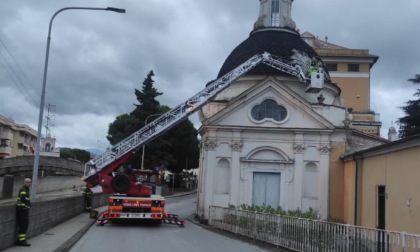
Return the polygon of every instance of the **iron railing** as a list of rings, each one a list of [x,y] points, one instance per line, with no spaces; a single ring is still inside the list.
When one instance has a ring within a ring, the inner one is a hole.
[[[329,222],[291,217],[232,209],[214,206],[210,206],[209,224],[220,229],[245,236],[281,247],[297,251],[316,251],[371,252],[389,252],[402,251],[407,252],[416,251],[420,251],[420,235],[411,234],[402,232],[396,232]]]

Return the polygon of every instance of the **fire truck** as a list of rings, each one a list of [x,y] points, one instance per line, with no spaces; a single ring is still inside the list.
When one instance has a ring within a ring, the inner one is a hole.
[[[183,226],[186,222],[178,220],[178,215],[166,214],[164,210],[166,200],[159,194],[160,182],[160,177],[157,171],[136,170],[127,173],[116,171],[133,155],[135,151],[161,134],[180,123],[203,106],[232,83],[257,65],[262,63],[287,74],[296,77],[306,84],[306,92],[317,93],[323,88],[325,78],[329,81],[329,76],[322,66],[320,60],[318,69],[307,75],[303,74],[309,69],[311,62],[291,62],[266,52],[254,56],[220,78],[212,82],[204,89],[192,97],[132,134],[86,164],[82,180],[86,182],[87,188],[100,187],[103,193],[112,193],[109,202],[108,210],[101,214],[98,219],[98,224],[121,220],[149,220]]]
[[[177,215],[164,213],[165,203],[165,198],[161,196],[161,173],[157,170],[132,170],[128,170],[115,174],[111,183],[111,189],[103,187],[103,191],[113,193],[109,198],[108,209],[99,215],[97,222],[100,226],[110,222],[120,222],[147,221],[153,223],[162,223],[173,224],[181,226],[185,226],[185,221],[179,220]]]

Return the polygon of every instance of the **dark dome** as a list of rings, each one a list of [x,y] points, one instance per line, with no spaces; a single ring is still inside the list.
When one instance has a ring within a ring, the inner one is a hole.
[[[317,55],[313,48],[304,41],[301,38],[296,31],[276,30],[270,29],[272,30],[253,31],[248,38],[235,48],[227,58],[220,70],[217,78],[221,77],[235,68],[256,54],[267,52],[271,54],[287,60],[292,60],[291,57],[294,53],[294,48],[298,51],[306,53],[309,58],[317,57]],[[264,64],[260,64],[247,73],[283,73]]]

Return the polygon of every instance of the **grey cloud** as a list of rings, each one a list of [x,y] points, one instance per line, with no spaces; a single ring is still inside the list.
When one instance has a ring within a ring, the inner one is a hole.
[[[156,85],[164,94],[160,97],[161,104],[175,106],[204,88],[207,82],[214,79],[227,56],[240,43],[247,38],[258,15],[259,0],[179,0],[175,1],[133,0],[117,1],[83,0],[57,1],[7,0],[2,2],[0,13],[0,39],[5,42],[31,82],[35,91],[34,97],[39,103],[48,24],[53,13],[59,9],[67,6],[112,7],[127,8],[127,14],[84,11],[67,11],[59,14],[54,22],[53,27],[47,85],[46,102],[56,105],[57,111],[55,134],[59,146],[93,147],[99,138],[104,144],[108,125],[117,115],[130,112],[135,102],[134,88],[139,89],[148,71],[154,69]],[[420,8],[420,2],[415,1],[365,0],[344,0],[330,1],[294,0],[292,15],[301,32],[308,31],[322,38],[328,36],[330,42],[350,48],[365,48],[380,58],[372,70],[372,98],[384,124],[385,132],[391,120],[396,121],[401,112],[390,112],[381,106],[388,97],[379,91],[384,89],[413,90],[405,81],[420,72],[418,43],[419,39],[415,26],[420,23],[420,17],[415,12]],[[20,93],[0,65],[0,114],[13,117],[18,122],[37,126],[38,107],[19,97]],[[93,136],[83,138],[83,132],[90,132]],[[407,100],[412,96],[400,98]]]

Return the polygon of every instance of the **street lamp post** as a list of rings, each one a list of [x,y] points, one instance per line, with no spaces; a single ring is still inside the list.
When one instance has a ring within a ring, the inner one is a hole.
[[[144,168],[144,163],[145,149],[146,145],[144,143],[142,150],[142,155],[141,170],[145,169]],[[147,117],[145,121],[145,125],[144,126],[148,125],[147,124],[148,119],[153,116],[159,116],[163,114],[153,114],[148,116]]]
[[[42,136],[41,131],[45,96],[47,73],[48,67],[49,53],[51,37],[51,30],[53,21],[57,14],[65,10],[75,9],[82,10],[96,10],[111,11],[119,13],[125,13],[125,9],[116,8],[112,7],[102,8],[80,7],[67,7],[59,10],[55,12],[50,21],[47,40],[45,61],[43,77],[43,81],[41,97],[39,112],[38,125],[37,138],[36,142],[35,155],[33,170],[32,180],[31,195],[31,201],[35,201],[36,197],[37,180],[39,163],[40,147],[40,141]]]

